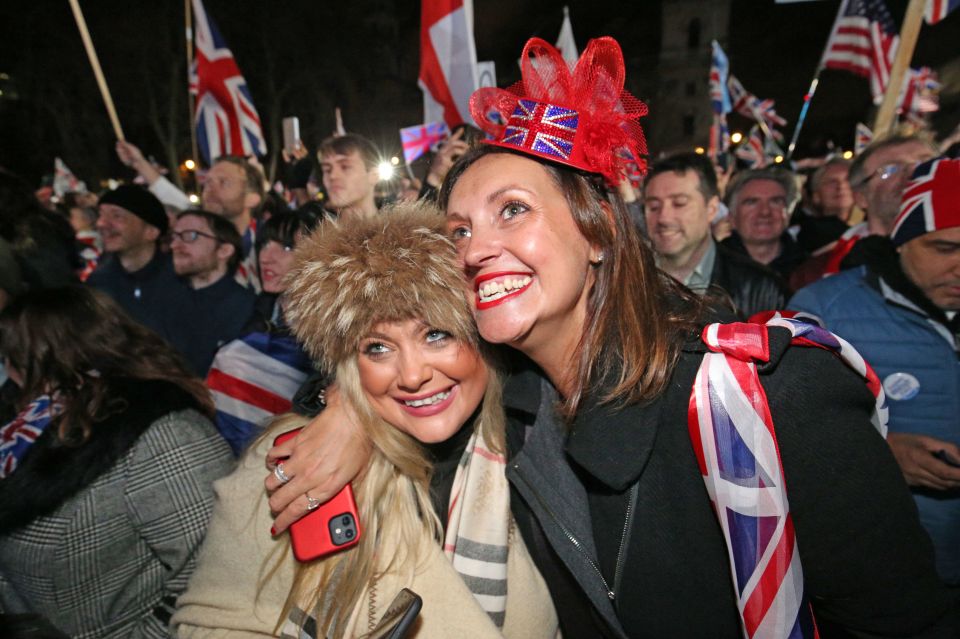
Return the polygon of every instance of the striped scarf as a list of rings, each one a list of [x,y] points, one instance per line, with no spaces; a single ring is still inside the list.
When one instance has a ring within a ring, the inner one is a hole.
[[[503,626],[506,608],[508,540],[511,521],[508,484],[505,474],[505,457],[490,451],[477,427],[469,440],[459,463],[452,486],[444,546],[444,552],[480,605],[499,628]]]
[[[883,391],[876,374],[849,343],[820,327],[793,317],[791,313],[775,313],[764,323],[713,324],[706,327],[701,337],[711,352],[705,355],[693,386],[689,402],[688,427],[703,478],[725,538],[745,636],[749,639],[812,638],[820,637],[804,589],[804,581],[776,435],[766,395],[760,383],[755,362],[769,362],[768,326],[790,329],[792,345],[819,347],[832,352],[864,378],[876,401],[872,422],[882,435],[886,435],[886,410]]]

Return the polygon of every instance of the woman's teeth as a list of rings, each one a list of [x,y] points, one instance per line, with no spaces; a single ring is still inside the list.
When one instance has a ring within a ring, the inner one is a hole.
[[[402,402],[409,407],[417,407],[436,404],[444,400],[450,396],[450,391],[442,391],[434,395],[423,399],[407,401]]]
[[[489,282],[480,286],[478,293],[482,302],[490,301],[498,299],[509,293],[526,286],[533,280],[529,275],[515,278],[507,278],[498,282]]]

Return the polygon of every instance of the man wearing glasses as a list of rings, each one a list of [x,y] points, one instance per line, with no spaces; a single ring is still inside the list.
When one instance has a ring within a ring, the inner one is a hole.
[[[185,356],[194,371],[201,377],[205,376],[217,349],[223,344],[239,336],[246,322],[252,317],[255,295],[251,290],[240,285],[233,277],[241,258],[242,240],[237,228],[223,216],[201,210],[189,210],[179,214],[171,234],[172,238],[171,248],[174,270],[190,287],[184,298],[179,321],[172,329],[171,343]]]

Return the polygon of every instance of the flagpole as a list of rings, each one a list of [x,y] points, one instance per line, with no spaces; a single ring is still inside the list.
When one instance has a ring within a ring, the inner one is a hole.
[[[889,80],[884,97],[875,120],[873,129],[875,136],[882,136],[889,132],[895,120],[897,101],[903,88],[904,79],[914,52],[922,22],[926,0],[911,0],[906,12],[900,34],[896,57],[892,66]]]
[[[812,81],[804,98],[804,103],[798,118],[796,126],[787,150],[786,160],[789,162],[793,155],[799,136],[801,130],[806,118],[813,96],[817,89],[819,82],[819,77],[824,67],[824,59],[826,58],[827,52],[836,32],[838,24],[847,7],[849,0],[842,0],[829,35],[827,43],[824,49],[817,67]]]
[[[195,99],[189,88],[190,84],[190,75],[192,70],[193,60],[193,38],[192,15],[191,0],[184,0],[185,16],[186,75],[188,87],[187,94],[189,119],[188,120],[188,128],[190,132],[192,158],[194,163],[194,176],[196,176],[200,166],[195,124]],[[194,190],[197,186],[197,182],[194,178]]]
[[[107,85],[81,9],[77,0],[69,0],[78,27],[91,65],[93,69],[96,79],[117,139],[121,141],[125,139],[115,108],[112,98]]]

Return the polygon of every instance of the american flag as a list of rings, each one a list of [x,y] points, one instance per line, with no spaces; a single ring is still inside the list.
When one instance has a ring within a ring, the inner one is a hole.
[[[755,120],[762,118],[766,121],[769,127],[786,125],[786,120],[777,114],[774,108],[775,103],[772,99],[761,100],[756,96],[745,89],[741,82],[730,73],[728,80],[728,86],[733,110],[748,118]]]
[[[197,96],[196,109],[197,140],[201,153],[208,164],[221,155],[265,155],[267,151],[259,117],[253,104],[250,92],[232,54],[212,20],[203,7],[202,0],[192,0],[196,35],[196,56],[191,74],[190,89]]]
[[[899,214],[895,220],[891,236],[912,238],[925,233],[952,226],[960,226],[957,203],[960,199],[960,160],[941,158],[928,161],[915,168],[911,181],[904,187]]]
[[[400,133],[405,163],[409,164],[421,156],[442,140],[449,136],[449,130],[445,122],[434,122],[400,129]]]
[[[937,23],[941,20],[948,14],[960,6],[960,0],[928,0],[925,12],[925,19],[927,23],[932,25]]]
[[[868,78],[870,82],[871,92],[874,99],[882,98],[889,81],[891,69],[899,41],[892,17],[882,0],[846,0],[846,5],[835,23],[821,63],[824,68],[846,70]]]

